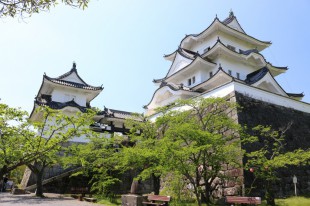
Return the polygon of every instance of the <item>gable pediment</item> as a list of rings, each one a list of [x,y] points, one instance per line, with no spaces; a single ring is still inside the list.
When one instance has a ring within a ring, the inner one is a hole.
[[[277,82],[273,77],[269,71],[267,73],[256,82],[251,84],[251,85],[261,89],[287,97],[288,96],[286,92],[283,89]]]
[[[234,18],[233,19],[229,24],[225,24],[228,26],[233,29],[243,33],[245,33],[241,26],[237,20],[238,19]]]
[[[166,77],[168,77],[175,73],[179,71],[183,68],[190,64],[193,60],[185,57],[178,52],[177,53],[173,62],[170,69],[167,74]]]
[[[60,79],[61,80],[72,82],[82,84],[86,85],[84,84],[86,83],[82,80],[80,78],[77,74],[77,73],[74,72],[69,75],[65,77]]]

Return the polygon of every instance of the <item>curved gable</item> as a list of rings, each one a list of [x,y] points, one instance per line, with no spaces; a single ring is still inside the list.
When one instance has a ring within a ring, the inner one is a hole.
[[[165,106],[170,104],[174,102],[179,99],[187,99],[196,96],[198,93],[187,90],[185,90],[181,87],[177,88],[171,85],[168,84],[162,87],[161,87],[155,91],[151,100],[148,105],[144,106],[145,109],[147,109],[147,114],[149,115],[154,113],[156,108]]]
[[[215,18],[215,19],[209,27],[200,33],[198,34],[187,35],[181,42],[179,46],[183,48],[187,48],[191,47],[188,45],[192,44],[192,41],[203,41],[204,38],[211,35],[211,34],[215,32],[220,31],[224,32],[233,37],[248,42],[248,43],[253,45],[253,49],[255,47],[260,51],[264,49],[269,46],[272,42],[262,41],[257,39],[244,33],[243,31],[240,31],[227,25],[223,23],[217,18]],[[233,24],[234,21],[230,22]]]
[[[189,64],[194,60],[181,54],[178,50],[175,56],[174,60],[167,74],[166,73],[166,78],[177,72],[183,68],[189,65]]]
[[[256,74],[260,76],[256,82],[251,83],[251,86],[254,86],[261,89],[274,93],[284,96],[288,97],[287,93],[283,90],[283,89],[277,82],[273,77],[270,72],[267,68],[262,68],[265,69],[265,72],[259,73]]]

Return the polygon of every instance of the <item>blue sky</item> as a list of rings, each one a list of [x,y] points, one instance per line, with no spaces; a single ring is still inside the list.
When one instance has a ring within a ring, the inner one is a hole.
[[[310,102],[309,69],[310,49],[310,14],[310,1],[305,0],[293,1],[281,1],[255,0],[248,1],[218,0],[214,1],[208,0],[197,1],[173,0],[91,0],[89,7],[85,11],[61,5],[52,8],[50,12],[44,12],[25,19],[13,18],[6,18],[0,19],[0,101],[14,107],[19,107],[31,113],[34,98],[40,87],[44,72],[51,77],[56,77],[70,70],[75,60],[79,75],[88,83],[95,86],[104,85],[104,91],[90,104],[102,109],[104,105],[109,108],[137,112],[144,112],[142,106],[149,102],[156,88],[152,83],[152,79],[163,78],[170,66],[170,62],[163,59],[163,55],[173,52],[186,34],[199,33],[210,25],[217,13],[220,20],[224,20],[232,9],[239,22],[247,34],[265,41],[272,41],[272,45],[263,52],[264,57],[275,66],[288,66],[290,70],[276,78],[282,87],[288,92],[294,93],[305,92],[304,102]]]

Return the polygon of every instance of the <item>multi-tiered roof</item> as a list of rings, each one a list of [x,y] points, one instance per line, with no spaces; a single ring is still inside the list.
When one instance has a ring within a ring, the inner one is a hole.
[[[34,108],[31,114],[30,118],[34,120],[38,118],[35,112],[35,108],[38,106],[48,106],[54,109],[70,109],[84,111],[90,107],[90,102],[103,90],[102,86],[97,87],[87,84],[79,75],[76,68],[76,64],[74,62],[70,71],[58,77],[54,78],[48,76],[44,74],[41,86],[35,99],[35,103]]]
[[[266,60],[261,51],[270,46],[272,42],[259,40],[245,33],[244,29],[240,25],[235,15],[231,11],[229,17],[222,21],[216,17],[209,27],[200,33],[188,35],[182,40],[177,50],[170,54],[163,57],[172,62],[171,66],[164,78],[152,81],[160,87],[155,91],[151,100],[145,107],[147,110],[147,114],[152,114],[157,107],[164,106],[173,102],[178,99],[185,99],[200,96],[206,97],[211,96],[224,96],[233,91],[237,91],[245,94],[249,94],[256,98],[263,99],[270,102],[285,106],[293,107],[302,111],[306,111],[310,112],[309,108],[300,101],[304,94],[287,93],[277,82],[274,77],[287,71],[288,67],[275,66]]]
[[[72,69],[68,72],[58,77],[54,78],[48,76],[44,73],[42,83],[35,100],[34,108],[30,116],[31,120],[40,120],[41,116],[34,110],[38,106],[47,106],[53,109],[59,109],[64,110],[68,113],[69,112],[75,112],[79,110],[85,112],[87,108],[90,108],[90,102],[103,90],[102,86],[97,87],[87,84],[79,75],[76,68],[76,64],[73,63]],[[107,132],[112,133],[117,132],[124,133],[129,132],[129,129],[125,127],[125,120],[130,118],[136,120],[141,121],[141,119],[137,119],[133,113],[119,110],[109,109],[105,107],[104,110],[98,112],[94,118],[95,124],[91,125],[91,127],[94,131],[101,132]]]

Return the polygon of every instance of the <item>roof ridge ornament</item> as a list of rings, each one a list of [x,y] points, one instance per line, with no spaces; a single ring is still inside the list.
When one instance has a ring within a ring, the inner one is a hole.
[[[77,62],[73,61],[72,69],[70,69],[76,71],[76,63]]]
[[[230,9],[229,16],[230,17],[234,17],[234,13],[233,13],[232,9]]]

